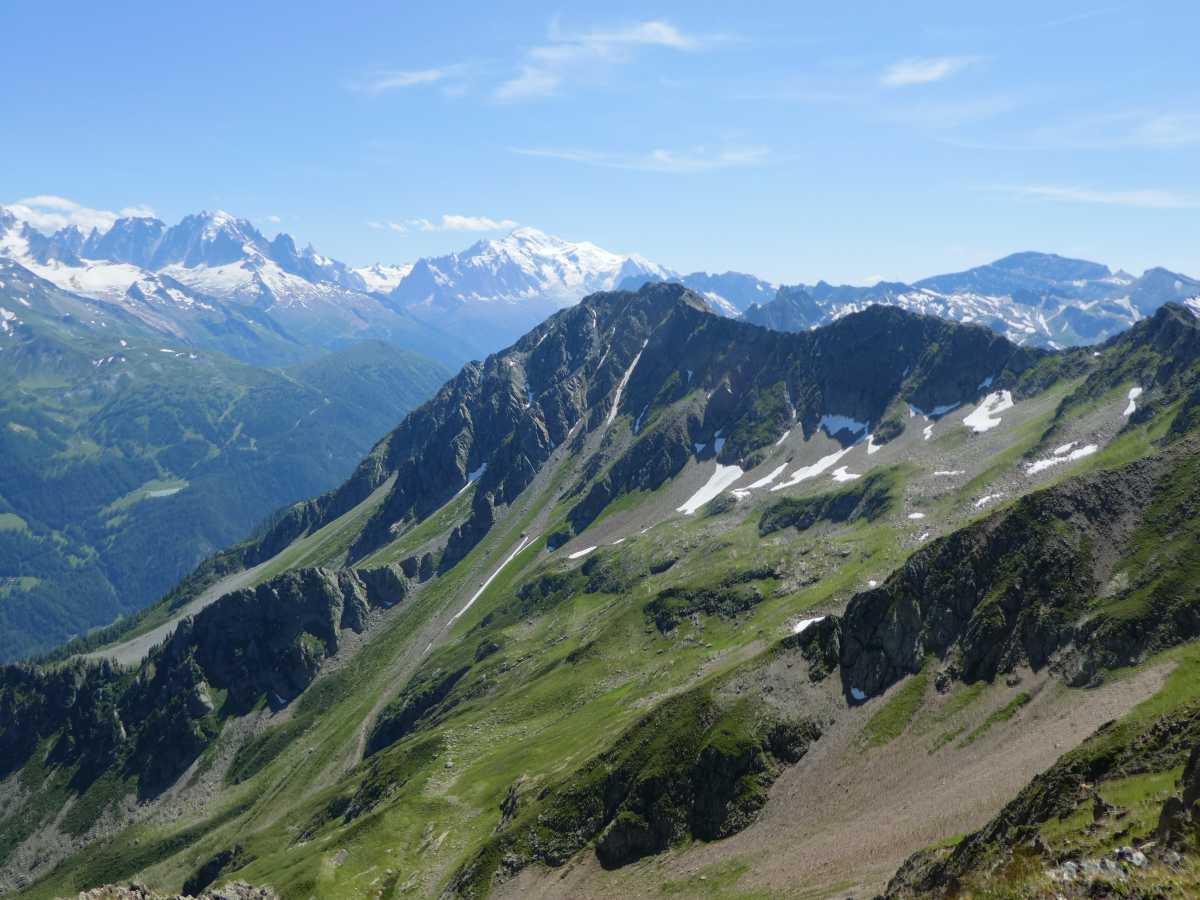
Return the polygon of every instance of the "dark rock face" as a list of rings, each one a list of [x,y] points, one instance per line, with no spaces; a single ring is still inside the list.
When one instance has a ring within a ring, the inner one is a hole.
[[[44,738],[55,738],[51,764],[79,766],[73,785],[81,791],[110,768],[138,779],[139,792],[151,797],[172,784],[219,733],[222,717],[250,709],[262,696],[277,707],[291,701],[318,675],[323,658],[337,651],[343,629],[359,631],[366,627],[369,609],[392,606],[405,598],[409,584],[397,567],[366,571],[309,569],[290,572],[254,588],[230,593],[178,625],[173,635],[130,674],[105,662],[97,664],[74,663],[51,669],[12,665],[0,669],[0,709],[7,727],[0,729],[0,772],[5,775],[21,767]],[[225,691],[224,705],[216,709],[212,691]]]
[[[324,657],[336,653],[342,629],[363,630],[369,608],[395,605],[407,594],[407,582],[398,569],[388,568],[365,573],[348,570],[305,569],[287,573],[257,587],[231,593],[180,625],[163,649],[163,660],[170,663],[192,657],[213,685],[227,689],[232,710],[245,710],[264,693],[272,704],[284,705],[300,693],[314,678]]]
[[[1095,555],[1095,547],[1124,545],[1153,494],[1154,463],[1140,463],[1118,473],[1099,473],[1020,500],[1015,506],[938,541],[915,554],[881,586],[855,596],[841,622],[840,664],[845,694],[858,699],[876,695],[906,675],[917,672],[926,653],[944,658],[955,650],[962,677],[968,681],[990,679],[1023,663],[1039,669],[1049,663],[1053,654],[1077,639],[1076,622],[1099,587],[1099,578],[1108,563]]]
[[[708,588],[673,587],[663,590],[651,601],[644,606],[644,613],[663,634],[673,630],[679,622],[695,613],[702,613],[706,615],[721,615],[730,619],[763,601],[763,592],[755,586],[732,583],[724,583]]]
[[[448,671],[436,670],[424,673],[410,684],[398,699],[388,706],[373,727],[366,746],[366,754],[370,755],[394,743],[413,731],[418,722],[448,697],[455,686],[471,668],[467,666]]]

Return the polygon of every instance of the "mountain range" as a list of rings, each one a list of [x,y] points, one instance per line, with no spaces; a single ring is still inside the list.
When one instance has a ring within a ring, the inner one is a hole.
[[[86,235],[73,225],[47,236],[0,208],[0,253],[62,289],[111,304],[171,338],[231,354],[253,364],[289,364],[364,338],[379,339],[457,365],[474,355],[483,355],[516,338],[552,312],[596,290],[610,289],[626,277],[672,274],[637,257],[618,256],[588,243],[570,243],[529,228],[518,229],[502,239],[477,242],[462,253],[405,264],[354,268],[319,254],[309,245],[301,250],[287,233],[268,240],[251,222],[220,211],[188,215],[173,227],[155,218],[120,218],[105,232],[94,230]]]
[[[1154,896],[1195,892],[1200,683],[1197,505],[1200,461],[1200,304],[1167,303],[1096,347],[1054,350],[1014,342],[993,329],[877,305],[792,334],[713,314],[711,300],[678,284],[597,293],[558,311],[501,351],[468,364],[372,448],[340,487],[290,506],[257,535],[210,558],[146,613],[31,665],[0,667],[0,888],[26,897],[60,897],[137,877],[157,889],[197,894],[235,878],[289,897],[676,896]]]
[[[524,226],[500,238],[481,240],[462,251],[408,263],[353,267],[320,254],[283,233],[269,239],[250,222],[220,211],[189,215],[172,227],[155,218],[121,218],[106,231],[84,234],[74,226],[44,235],[0,208],[0,252],[63,289],[112,303],[172,338],[232,355],[253,364],[289,364],[362,338],[374,338],[430,355],[451,366],[484,356],[513,341],[554,312],[597,290],[634,289],[649,281],[670,281],[691,288],[719,313],[780,330],[805,330],[878,303],[962,322],[984,324],[1016,343],[1053,348],[1101,342],[1152,313],[1162,305],[1200,296],[1200,281],[1158,267],[1136,276],[1097,263],[1034,252],[1017,253],[962,272],[933,276],[910,284],[882,282],[870,287],[827,284],[778,285],[738,272],[682,274],[636,255],[618,255],[587,242],[570,242]]]
[[[1036,252],[1022,252],[958,273],[930,277],[911,284],[881,282],[871,287],[835,286],[825,283],[781,287],[771,300],[745,309],[745,320],[781,330],[802,330],[815,327],[876,303],[963,322],[984,324],[1017,343],[1053,348],[1068,347],[1102,342],[1150,315],[1166,303],[1180,303],[1200,295],[1200,281],[1162,268],[1149,269],[1139,277],[1095,263]]]

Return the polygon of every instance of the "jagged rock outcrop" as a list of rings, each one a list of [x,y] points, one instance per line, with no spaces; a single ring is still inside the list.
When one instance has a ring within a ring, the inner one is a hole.
[[[1194,847],[1200,839],[1200,743],[1192,749],[1184,769],[1180,785],[1180,795],[1170,797],[1164,802],[1155,833],[1155,838],[1164,845],[1181,849]]]
[[[323,659],[337,651],[343,630],[363,631],[371,609],[395,605],[406,597],[409,583],[397,566],[365,571],[306,569],[289,572],[258,586],[230,593],[179,624],[169,639],[153,650],[133,673],[106,662],[75,661],[60,667],[8,666],[0,669],[0,711],[7,726],[0,730],[0,776],[21,768],[43,739],[54,739],[49,763],[76,768],[72,784],[80,793],[106,770],[137,778],[138,792],[151,797],[166,788],[194,761],[219,732],[223,717],[247,711],[261,698],[278,707],[291,701],[317,676]],[[219,709],[213,700],[214,691],[225,696]]]
[[[168,664],[192,657],[212,684],[228,690],[232,709],[243,710],[264,694],[271,703],[281,705],[296,697],[314,678],[324,657],[337,652],[341,630],[363,631],[370,608],[391,606],[403,599],[408,591],[407,580],[397,566],[370,571],[305,569],[288,572],[261,585],[228,594],[192,618],[181,623],[163,649],[161,658]]]
[[[855,702],[874,696],[907,675],[917,672],[928,653],[949,662],[964,680],[991,679],[1024,663],[1038,669],[1048,664],[1054,654],[1079,639],[1080,619],[1106,579],[1154,496],[1156,480],[1170,465],[1162,459],[1135,463],[1117,472],[1099,472],[1021,499],[1015,505],[937,541],[916,553],[879,587],[856,595],[841,620],[840,667],[845,693]],[[1136,657],[1138,648],[1131,647],[1125,655]]]
[[[123,885],[108,885],[83,891],[78,894],[78,900],[279,900],[278,896],[270,887],[256,887],[240,881],[235,881],[199,894],[194,897],[190,894],[164,894],[157,892],[138,882],[133,882]]]

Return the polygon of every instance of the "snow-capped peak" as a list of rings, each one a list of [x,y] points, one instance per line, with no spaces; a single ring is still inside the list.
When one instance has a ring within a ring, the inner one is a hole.
[[[367,291],[379,293],[388,293],[396,288],[400,283],[413,269],[413,264],[402,264],[392,265],[376,263],[370,266],[357,268],[350,270],[361,279]]]

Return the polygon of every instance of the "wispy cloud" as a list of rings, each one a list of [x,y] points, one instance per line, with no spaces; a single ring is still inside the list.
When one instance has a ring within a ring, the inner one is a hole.
[[[1173,113],[1144,115],[1129,132],[1129,142],[1148,147],[1165,148],[1176,148],[1200,143],[1200,114],[1194,113],[1175,114]]]
[[[414,231],[425,232],[472,232],[503,231],[517,227],[518,222],[509,218],[498,219],[485,216],[475,216],[455,214],[443,214],[435,219],[422,218],[413,218],[400,221],[389,221],[371,220],[367,222],[367,226],[375,230],[386,230],[404,234]]]
[[[1080,204],[1092,204],[1162,210],[1173,209],[1193,209],[1200,205],[1197,199],[1169,191],[1153,189],[1115,191],[1099,190],[1079,187],[1044,184],[1040,185],[996,186],[988,189],[1024,196]]]
[[[1017,97],[1005,94],[970,97],[952,100],[919,102],[907,105],[889,105],[879,112],[884,118],[900,124],[935,130],[951,129],[994,118],[1020,108],[1023,102]]]
[[[966,56],[948,56],[944,57],[912,58],[899,61],[887,69],[880,78],[880,82],[884,87],[895,88],[931,83],[943,80],[959,72],[978,61],[978,57]]]
[[[375,70],[350,81],[348,86],[356,92],[372,95],[411,88],[438,85],[450,91],[461,90],[463,80],[470,69],[466,64],[455,64],[438,67],[405,70],[389,69]]]
[[[1097,8],[1082,11],[1042,22],[1038,27],[1049,29],[1071,25],[1114,14],[1120,11],[1122,7],[1110,6],[1109,7]]]
[[[88,233],[93,227],[104,232],[120,217],[155,217],[155,211],[147,205],[128,206],[116,211],[92,208],[58,195],[35,195],[5,205],[6,209],[36,230],[50,232],[73,225]]]
[[[1033,131],[1030,138],[1035,145],[1087,149],[1099,149],[1127,147],[1160,150],[1172,150],[1200,144],[1200,113],[1189,110],[1168,110],[1134,109],[1081,117],[1052,124]]]
[[[709,150],[703,146],[684,151],[655,149],[643,154],[629,155],[608,153],[583,149],[553,148],[512,148],[512,152],[525,156],[546,158],[616,169],[659,172],[671,174],[692,174],[762,165],[770,160],[769,148],[761,146],[750,146]]]
[[[575,31],[562,28],[557,19],[551,23],[548,43],[530,48],[526,53],[515,75],[506,78],[494,89],[493,96],[500,101],[511,102],[547,97],[558,93],[569,78],[586,71],[594,73],[597,66],[609,66],[633,61],[637,49],[656,48],[685,52],[696,51],[730,39],[725,35],[699,35],[686,33],[667,21],[649,20],[618,27],[593,27]]]

